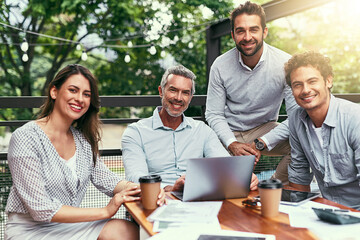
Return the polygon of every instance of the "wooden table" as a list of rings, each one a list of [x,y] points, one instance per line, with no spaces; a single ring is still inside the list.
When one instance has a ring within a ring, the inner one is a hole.
[[[266,218],[262,217],[259,210],[254,209],[242,206],[242,201],[247,198],[241,198],[237,199],[228,199],[224,200],[218,215],[218,219],[222,229],[250,232],[275,235],[277,240],[285,239],[288,240],[294,239],[303,240],[311,240],[318,238],[307,229],[303,228],[294,228],[289,225],[289,219],[287,214],[281,212],[277,217],[271,218]],[[137,201],[138,202],[129,202],[125,203],[125,206],[134,219],[146,232],[150,236],[157,234],[152,231],[153,225],[152,223],[147,221],[146,219],[154,210],[147,210],[143,208],[141,202]],[[355,210],[322,198],[317,198],[312,201],[339,207],[344,209]],[[258,195],[258,191],[251,191],[248,197],[253,197]],[[168,193],[167,198],[175,198]]]

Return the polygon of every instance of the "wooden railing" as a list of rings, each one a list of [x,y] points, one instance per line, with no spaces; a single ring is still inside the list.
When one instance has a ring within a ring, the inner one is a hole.
[[[161,105],[161,98],[157,95],[148,95],[144,96],[100,96],[101,103],[101,107],[136,107],[157,106]],[[39,108],[46,98],[44,97],[21,96],[23,97],[0,97],[0,108]],[[193,118],[204,120],[204,113],[206,101],[206,95],[195,95],[192,100],[190,104],[192,106],[200,106],[203,108],[201,116],[196,116]],[[138,118],[113,118],[109,119],[101,119],[104,124],[111,124],[115,123],[119,124],[130,123],[135,122],[139,120]],[[0,121],[0,126],[20,126],[24,124],[30,120],[14,120],[10,121]]]
[[[161,105],[161,98],[157,95],[148,95],[144,96],[100,96],[101,104],[101,108],[114,107],[136,107],[159,106]],[[31,109],[38,108],[42,105],[45,99],[45,96],[37,97],[30,96],[12,97],[7,96],[5,97],[0,97],[0,109],[13,108],[27,108]],[[206,121],[205,120],[204,112],[205,114],[206,95],[195,95],[192,99],[190,106],[201,106],[201,116],[193,116],[194,119]],[[105,124],[127,124],[138,121],[140,118],[107,118],[100,120]],[[0,121],[0,126],[13,126],[17,127],[23,125],[31,119],[27,120],[18,120]],[[121,155],[121,150],[113,150],[115,149],[108,150],[104,149],[101,153],[103,157],[104,156],[112,156]],[[0,153],[0,160],[6,160],[6,153]]]
[[[157,106],[161,105],[161,98],[157,95],[148,95],[144,96],[100,96],[101,103],[101,107],[136,107]],[[45,98],[45,97],[20,96],[22,97],[0,97],[0,109],[11,108],[39,108],[42,104]],[[201,106],[202,111],[200,116],[192,116],[196,119],[205,121],[205,115],[206,95],[195,95],[192,100],[190,106]],[[110,118],[106,119],[101,119],[104,124],[126,124],[138,121],[140,118]],[[337,97],[349,100],[356,103],[360,103],[360,93],[350,93],[348,94],[333,94]],[[24,124],[30,120],[12,120],[10,121],[0,121],[0,126],[20,126]],[[102,153],[104,155],[121,155],[121,150],[115,153],[116,150],[103,150]],[[6,160],[6,153],[0,153],[0,160]],[[287,116],[285,115],[280,115],[278,120],[284,120]]]

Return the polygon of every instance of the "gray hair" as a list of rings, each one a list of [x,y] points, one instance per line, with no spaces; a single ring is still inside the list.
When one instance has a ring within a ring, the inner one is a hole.
[[[180,76],[191,79],[192,83],[191,94],[194,95],[195,93],[195,81],[196,77],[194,73],[193,72],[182,65],[176,65],[178,66],[173,66],[168,68],[163,75],[162,78],[160,85],[163,92],[166,85],[167,84],[169,75],[171,75],[171,74]]]

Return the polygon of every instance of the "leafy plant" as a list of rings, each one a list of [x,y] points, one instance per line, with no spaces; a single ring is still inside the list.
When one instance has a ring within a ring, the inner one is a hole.
[[[9,167],[7,163],[4,163],[4,161],[1,161],[0,164],[0,208],[0,212],[4,212],[5,208],[12,184],[12,180]],[[2,216],[0,213],[0,221],[3,221]]]

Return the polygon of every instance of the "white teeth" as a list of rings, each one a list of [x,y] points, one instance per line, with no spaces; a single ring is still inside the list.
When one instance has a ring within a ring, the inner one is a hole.
[[[80,106],[72,105],[70,106],[78,110],[82,109],[81,108]]]
[[[178,107],[182,106],[182,104],[178,104],[172,103],[173,106]]]
[[[314,98],[313,97],[313,96],[308,97],[302,99],[307,100]]]

